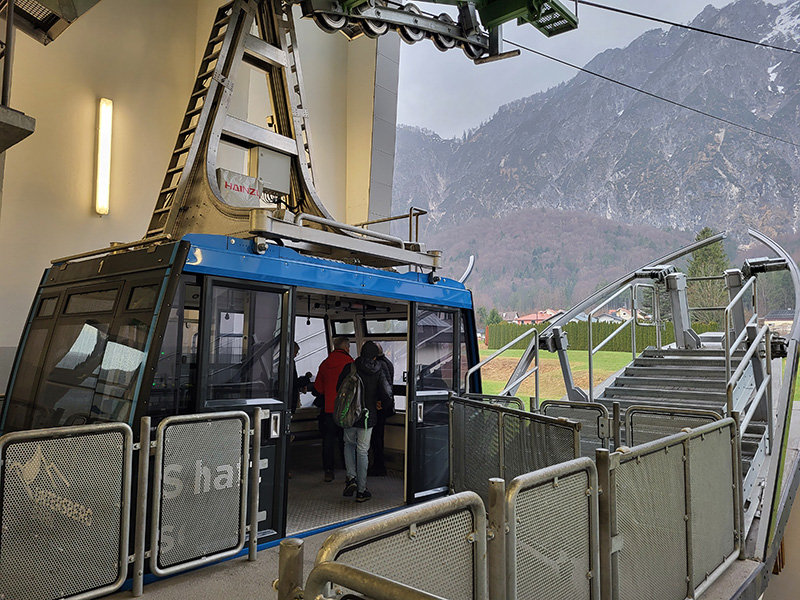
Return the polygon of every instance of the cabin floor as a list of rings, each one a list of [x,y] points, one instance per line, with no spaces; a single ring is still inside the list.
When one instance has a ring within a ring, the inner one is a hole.
[[[333,482],[324,483],[324,473],[321,466],[321,441],[291,443],[289,454],[290,471],[292,475],[288,487],[287,535],[291,536],[303,532],[310,531],[335,524],[340,524],[403,506],[403,475],[401,471],[388,470],[386,476],[367,476],[367,486],[373,495],[371,500],[361,503],[355,502],[355,497],[343,497],[342,493],[346,476],[344,468],[337,468]],[[336,465],[341,466],[339,459]]]

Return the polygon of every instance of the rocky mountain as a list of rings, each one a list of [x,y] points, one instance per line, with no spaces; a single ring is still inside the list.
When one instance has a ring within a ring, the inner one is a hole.
[[[402,126],[398,129],[394,192],[395,214],[417,205],[428,210],[427,233],[443,232],[473,219],[489,219],[521,211],[535,229],[537,210],[583,211],[617,222],[695,233],[704,226],[731,231],[742,240],[749,225],[775,236],[796,233],[800,219],[800,56],[678,28],[649,30],[625,48],[608,50],[595,57],[585,68],[743,126],[793,143],[785,143],[702,115],[582,72],[553,89],[505,105],[486,123],[461,139],[446,140],[431,132]],[[800,50],[800,0],[777,5],[760,0],[741,0],[719,9],[709,5],[691,23],[696,27]]]

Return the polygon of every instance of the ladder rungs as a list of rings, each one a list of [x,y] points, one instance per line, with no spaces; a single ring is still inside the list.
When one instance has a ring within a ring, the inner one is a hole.
[[[198,126],[194,125],[180,131],[178,135],[180,136],[185,135],[187,135],[196,131],[197,127]]]
[[[160,194],[167,194],[173,192],[177,189],[178,186],[177,185],[166,188],[165,188],[160,191]]]
[[[195,99],[207,94],[208,90],[208,86],[202,86],[200,90],[198,90],[191,95],[190,97],[191,99]]]
[[[218,42],[223,40],[227,33],[227,31],[226,31],[210,39],[208,45],[209,46],[215,45]]]
[[[187,111],[186,115],[184,116],[189,117],[199,114],[202,110],[205,105],[196,108],[191,110],[192,111]]]
[[[181,172],[184,168],[184,166],[179,166],[167,170],[166,175],[167,173],[167,176],[173,175],[176,173]]]
[[[182,148],[176,149],[173,153],[173,155],[178,155],[183,154],[187,152],[191,149],[191,143],[190,145],[181,147]]]
[[[199,75],[198,74],[197,81],[198,81],[206,79],[214,73],[216,69],[216,65],[212,68],[207,70],[203,73]]]
[[[155,236],[164,232],[164,227],[159,228],[150,230],[146,233],[145,238]]]
[[[201,63],[210,62],[208,61],[214,60],[218,58],[221,52],[222,51],[218,50],[209,55],[204,56],[201,62]]]
[[[171,205],[170,207],[168,207],[157,209],[153,211],[153,215],[163,214],[164,213],[168,212],[172,209]]]

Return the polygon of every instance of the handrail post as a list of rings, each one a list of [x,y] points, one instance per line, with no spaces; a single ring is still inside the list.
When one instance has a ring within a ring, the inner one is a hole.
[[[248,549],[248,561],[255,561],[257,557],[258,521],[259,484],[260,474],[260,453],[262,422],[262,409],[256,406],[254,414],[253,432],[251,450],[251,470],[249,474],[248,502],[250,515]]]
[[[594,311],[588,314],[587,324],[588,326],[588,374],[589,378],[588,393],[589,400],[590,402],[594,401],[593,382],[593,336],[592,327],[594,315]]]
[[[272,584],[278,593],[278,600],[293,600],[298,597],[295,593],[302,590],[303,580],[303,541],[295,538],[284,539],[280,542],[279,557],[279,578]]]
[[[767,453],[769,456],[772,452],[773,440],[773,423],[774,417],[773,413],[772,392],[772,387],[773,383],[772,376],[771,335],[769,328],[765,331],[766,363],[767,379],[769,383],[766,390],[767,414]]]
[[[633,319],[631,335],[632,349],[632,360],[635,360],[636,356],[636,326],[638,319],[638,310],[636,293],[638,289],[638,285],[634,285],[631,289],[631,297],[632,319]]]
[[[150,451],[150,437],[151,417],[146,416],[141,418],[140,425],[139,458],[138,473],[134,541],[134,563],[132,589],[132,596],[137,597],[142,596],[143,590],[144,567],[146,548],[146,527],[148,486]]]
[[[488,523],[489,531],[487,546],[488,578],[489,582],[489,600],[505,600],[508,588],[506,564],[506,515],[505,492],[505,480],[501,478],[490,478],[489,483]]]

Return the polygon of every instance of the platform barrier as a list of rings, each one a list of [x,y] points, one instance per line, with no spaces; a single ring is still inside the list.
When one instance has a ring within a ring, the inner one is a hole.
[[[540,404],[540,410],[542,414],[552,417],[569,419],[581,423],[580,437],[581,449],[581,456],[588,457],[593,459],[598,448],[608,448],[612,433],[609,423],[609,413],[607,407],[597,402],[554,401],[545,401]]]
[[[598,450],[597,463],[600,485],[604,491],[600,498],[600,513],[609,517],[601,523],[601,546],[608,560],[603,571],[604,582],[618,599],[679,600],[696,597],[739,556],[741,523],[736,427],[733,419],[726,419],[653,442],[610,454]]]
[[[61,599],[83,600],[109,594],[120,587],[127,577],[130,519],[133,435],[127,424],[102,424],[11,433],[0,438],[0,457],[2,488],[0,494],[0,598],[19,600],[38,600]]]
[[[385,579],[422,592],[428,596],[401,595],[396,598],[417,598],[438,597],[453,600],[486,600],[486,516],[483,503],[476,493],[463,492],[447,497],[438,499],[391,514],[341,529],[330,536],[319,551],[316,561],[317,566],[332,562],[354,568],[367,574],[364,585],[380,583],[375,577]],[[358,579],[329,581],[357,592],[367,593],[371,590],[350,588]]]
[[[248,483],[250,420],[246,413],[238,411],[169,417],[160,423],[157,433],[153,484],[151,534],[152,549],[150,563],[151,571],[160,576],[167,575],[204,565],[236,554],[244,547],[246,526],[246,506]]]
[[[456,492],[469,490],[477,493],[488,503],[487,485],[488,479],[498,477],[509,481],[519,475],[576,458],[580,453],[579,423],[565,419],[560,419],[466,399],[455,397],[450,401],[450,425],[451,489]],[[480,451],[480,460],[475,460],[475,450]]]
[[[569,598],[573,600],[599,600],[599,540],[597,471],[592,460],[585,457],[516,477],[509,485],[505,496],[507,525],[506,542],[506,581],[508,598]]]
[[[675,434],[686,428],[696,428],[719,420],[723,416],[713,411],[687,408],[679,408],[661,407],[649,405],[630,405],[626,411],[625,416],[625,430],[627,445],[632,446],[647,443]]]

